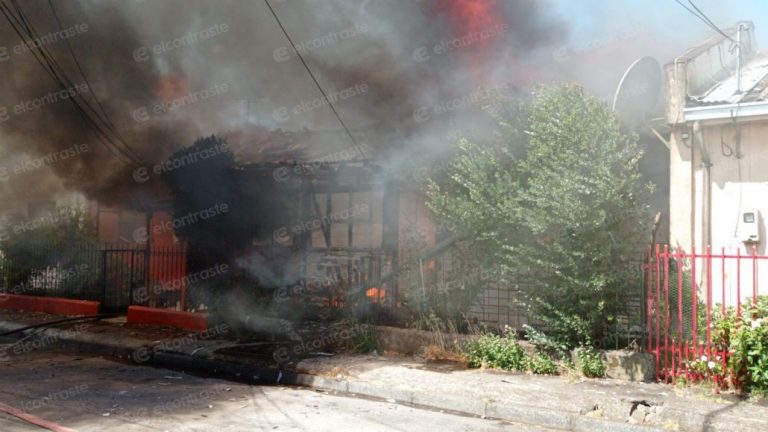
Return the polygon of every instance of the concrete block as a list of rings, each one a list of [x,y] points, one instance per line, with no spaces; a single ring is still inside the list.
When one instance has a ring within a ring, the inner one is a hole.
[[[655,360],[653,355],[647,353],[633,352],[622,350],[603,351],[602,358],[606,365],[606,377],[621,380],[643,382],[653,382],[655,379]]]

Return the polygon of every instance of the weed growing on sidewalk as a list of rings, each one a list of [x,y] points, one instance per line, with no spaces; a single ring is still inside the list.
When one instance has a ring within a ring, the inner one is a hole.
[[[557,364],[549,357],[545,355],[539,354],[535,354],[535,355],[527,357],[527,367],[533,374],[557,375],[559,368]]]
[[[468,367],[486,367],[514,371],[529,371],[535,374],[557,375],[559,371],[559,366],[549,355],[540,352],[532,355],[527,354],[516,339],[514,331],[507,329],[504,335],[484,334],[467,346]]]
[[[488,334],[483,335],[469,345],[468,349],[469,367],[486,367],[517,371],[523,371],[527,369],[526,355],[523,349],[512,335],[508,333],[503,336]]]
[[[601,378],[605,376],[606,366],[599,357],[599,354],[590,347],[585,348],[576,349],[577,356],[579,360],[580,371],[585,377],[592,378]]]
[[[378,347],[373,326],[361,323],[355,320],[348,320],[349,325],[356,329],[349,338],[345,339],[342,348],[347,351],[366,354],[376,351]]]

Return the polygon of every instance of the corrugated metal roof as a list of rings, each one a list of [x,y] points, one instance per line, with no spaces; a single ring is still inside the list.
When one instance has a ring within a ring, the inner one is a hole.
[[[751,102],[765,100],[767,95],[765,91],[768,77],[768,56],[758,56],[742,68],[741,79],[741,84],[742,92],[738,92],[738,78],[735,73],[726,79],[719,82],[706,93],[705,96],[697,100],[700,104],[705,105],[733,104],[747,101]]]

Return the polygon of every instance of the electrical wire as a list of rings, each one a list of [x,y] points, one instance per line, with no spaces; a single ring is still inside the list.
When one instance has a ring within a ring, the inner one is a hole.
[[[38,46],[27,44],[26,39],[37,40],[41,38],[19,4],[16,0],[11,0],[12,9],[4,0],[0,0],[0,10],[15,32],[29,49],[33,56],[62,91],[66,91],[74,86],[60,65],[44,44]],[[92,131],[100,142],[117,158],[123,162],[142,165],[143,162],[136,152],[122,140],[114,129],[110,129],[111,122],[105,120],[87,100],[80,95],[82,102],[74,96],[67,98],[74,107],[79,116]],[[113,136],[121,140],[125,148],[119,146],[114,140]],[[96,116],[96,120],[86,111],[88,110]]]
[[[26,39],[29,38],[33,40],[37,40],[34,30],[29,27],[29,22],[21,15],[17,17],[11,9],[4,1],[0,0],[0,10],[11,25],[11,26],[24,44],[29,48]],[[116,153],[112,143],[105,140],[104,133],[87,114],[74,97],[68,99],[87,126],[91,126],[97,138],[115,157],[125,163],[129,163],[132,161],[126,155],[121,156],[121,152]],[[30,52],[38,62],[60,88],[66,90],[67,88],[61,77],[57,73],[57,64],[48,57],[41,47],[30,48]]]
[[[136,159],[144,165],[146,164],[136,150],[133,149],[119,133],[115,125],[112,121],[98,97],[75,54],[68,37],[64,39],[76,67],[89,89],[91,95],[100,111],[102,118],[108,129],[127,149],[135,159]],[[53,0],[48,0],[48,4],[55,19],[61,31],[64,32],[64,27],[53,5]]]
[[[75,54],[68,37],[64,39],[69,52],[81,76],[88,87],[92,89],[92,87],[82,67]],[[112,131],[117,135],[116,129],[114,125],[99,99],[98,98],[93,91],[91,93],[94,100],[108,125],[110,126]],[[59,16],[55,9],[52,0],[48,0],[49,7],[61,31],[64,32],[64,28]]]
[[[710,26],[712,28],[723,36],[735,43],[736,41],[729,36],[722,30],[700,9],[694,4],[693,0],[688,0],[688,2],[698,13]]]
[[[330,100],[320,84],[319,83],[314,74],[297,48],[293,40],[288,33],[268,0],[264,0],[266,5],[288,41],[291,45],[294,51],[312,79],[315,85],[326,101],[335,116],[355,147],[359,146],[358,145],[356,140]]]
[[[86,114],[87,120],[95,126],[104,137],[124,155],[130,160],[135,163],[143,164],[143,162],[134,149],[131,148],[119,135],[109,119],[105,120],[90,104],[82,95],[84,106],[93,113],[100,122],[98,123]],[[51,53],[45,44],[41,44],[39,48],[47,64],[51,65],[51,69],[54,74],[58,73],[66,85],[70,88],[74,87],[73,83],[67,76],[64,70]],[[34,40],[39,40],[40,36],[36,31],[22,9],[17,0],[10,0],[15,7],[17,13],[26,26],[28,35]],[[121,148],[116,144],[111,142],[112,138],[101,128],[103,127],[120,141],[127,150]],[[89,89],[91,88],[90,84],[84,74],[83,76]],[[94,99],[98,102],[94,94]]]
[[[675,0],[676,2],[690,13],[699,19],[703,22],[709,27],[713,30],[732,42],[736,42],[735,40],[724,32],[711,21],[691,0],[687,0],[694,9],[692,9],[680,0]]]

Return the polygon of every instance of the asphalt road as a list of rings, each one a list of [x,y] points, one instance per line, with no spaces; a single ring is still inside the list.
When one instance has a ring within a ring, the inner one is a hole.
[[[374,401],[289,387],[253,386],[196,376],[168,370],[130,365],[95,357],[79,356],[47,351],[38,351],[0,362],[0,402],[80,432],[95,431],[321,431],[487,431],[542,431],[546,429],[417,409],[383,401]],[[0,432],[24,432],[45,430],[5,414],[0,414]]]

